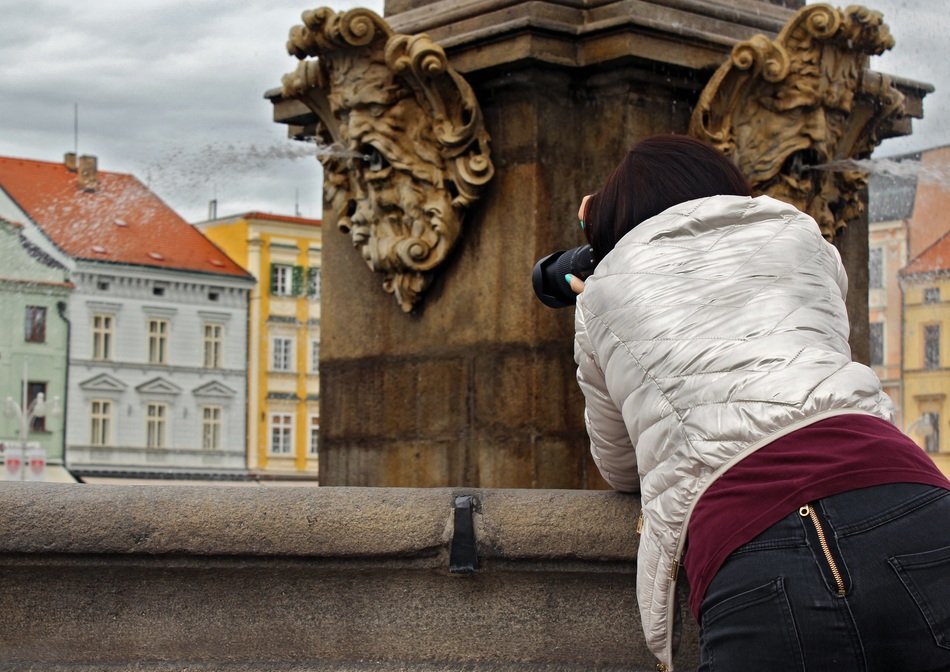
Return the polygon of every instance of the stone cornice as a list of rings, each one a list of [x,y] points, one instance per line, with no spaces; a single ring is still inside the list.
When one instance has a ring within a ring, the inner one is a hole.
[[[90,369],[105,370],[116,372],[128,370],[161,372],[169,376],[184,374],[198,374],[218,378],[245,377],[247,372],[243,369],[212,368],[171,365],[150,364],[142,362],[138,363],[123,361],[101,360],[71,358],[70,365],[76,367],[85,367]]]
[[[761,2],[723,3],[710,0],[551,0],[528,2],[509,0],[436,0],[387,15],[387,19],[396,31],[407,33],[425,32],[446,49],[457,69],[464,73],[510,63],[513,57],[581,67],[633,56],[694,68],[716,67],[734,44],[757,33],[776,34],[792,14],[791,10]]]
[[[386,19],[395,31],[407,34],[426,33],[444,49],[454,69],[468,76],[529,63],[569,69],[595,67],[634,60],[682,68],[688,71],[710,72],[727,60],[734,45],[759,33],[773,39],[794,14],[795,10],[756,0],[537,0],[526,2],[515,0],[387,0]],[[922,99],[934,89],[928,84],[901,77],[891,77],[891,82],[905,97],[904,115],[881,130],[882,138],[910,135],[912,119],[923,117]],[[288,125],[289,136],[299,139],[312,136],[316,117],[302,102],[284,97],[278,87],[264,94],[274,105],[274,121]],[[705,83],[705,75],[694,79],[697,94]]]

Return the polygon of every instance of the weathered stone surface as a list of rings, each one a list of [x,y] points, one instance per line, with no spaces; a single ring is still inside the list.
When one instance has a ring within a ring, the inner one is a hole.
[[[485,102],[486,124],[492,131],[496,177],[472,213],[473,221],[455,254],[418,313],[403,316],[372,290],[371,281],[343,236],[324,237],[324,299],[331,308],[323,310],[321,476],[323,484],[436,486],[487,485],[494,487],[605,487],[590,459],[583,421],[583,400],[575,382],[572,347],[573,310],[554,311],[538,303],[529,282],[533,262],[552,251],[580,245],[584,239],[574,220],[577,204],[612,167],[635,138],[665,129],[685,130],[698,83],[679,70],[653,71],[633,63],[604,72],[591,72],[581,79],[560,69],[534,68],[479,77],[474,82]]]
[[[643,646],[634,594],[637,499],[614,493],[563,491],[348,488],[270,489],[175,487],[72,486],[28,483],[0,487],[0,574],[3,578],[0,605],[6,624],[0,632],[0,670],[383,670],[515,671],[653,670],[653,659]],[[474,526],[479,567],[473,575],[451,574],[448,565],[454,526],[453,498],[461,493],[475,496]],[[695,664],[695,630],[689,628],[683,666]]]
[[[589,457],[583,422],[583,400],[574,381],[572,310],[553,311],[539,304],[529,284],[533,262],[552,251],[582,244],[583,236],[574,223],[577,202],[597,185],[636,138],[659,131],[686,131],[691,107],[703,82],[677,65],[637,62],[629,53],[631,33],[607,27],[632,12],[598,2],[594,19],[601,40],[589,43],[584,54],[575,53],[576,35],[566,22],[591,18],[565,3],[483,3],[478,7],[450,3],[423,7],[413,16],[391,17],[401,30],[446,28],[459,40],[449,40],[454,62],[470,36],[482,58],[495,41],[465,33],[473,24],[458,24],[460,20],[498,27],[494,36],[511,35],[505,20],[561,21],[556,39],[570,46],[569,61],[516,57],[511,42],[504,42],[506,70],[473,63],[468,77],[478,96],[491,137],[496,176],[469,215],[464,238],[417,312],[407,316],[391,310],[343,236],[325,237],[322,385],[321,482],[325,484],[438,486],[475,485],[498,487],[605,487]],[[606,69],[589,66],[613,58],[611,50],[627,50],[623,60]],[[707,54],[706,64],[719,64]]]

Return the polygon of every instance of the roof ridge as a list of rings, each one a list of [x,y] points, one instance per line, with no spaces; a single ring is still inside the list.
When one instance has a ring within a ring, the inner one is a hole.
[[[920,272],[926,272],[926,270],[916,271],[910,270],[913,265],[918,264],[923,265],[925,262],[924,257],[930,254],[940,245],[945,242],[950,242],[950,228],[948,230],[923,250],[919,254],[909,261],[905,267],[898,272],[902,275],[911,275]],[[950,270],[950,257],[948,257],[943,270]]]

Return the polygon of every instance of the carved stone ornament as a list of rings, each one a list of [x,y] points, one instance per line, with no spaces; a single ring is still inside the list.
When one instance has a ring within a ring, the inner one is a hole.
[[[862,189],[867,183],[867,174],[855,169],[854,160],[868,158],[880,141],[881,131],[903,113],[904,98],[886,76],[869,71],[869,55],[878,55],[895,45],[880,13],[853,5],[842,11],[823,3],[801,8],[773,42],[761,34],[734,46],[730,59],[718,69],[702,93],[691,120],[690,134],[717,146],[737,163],[757,194],[766,194],[793,204],[814,217],[829,240],[849,222],[863,213]]]
[[[384,275],[383,289],[392,294],[403,311],[411,311],[460,237],[464,215],[493,174],[488,135],[483,125],[481,112],[471,87],[448,63],[444,50],[424,34],[412,36],[396,34],[382,18],[366,8],[337,13],[327,7],[303,12],[303,24],[292,28],[287,50],[302,61],[296,71],[283,77],[283,96],[303,101],[317,116],[317,155],[324,168],[324,208],[334,214],[339,229],[349,235],[370,269]]]

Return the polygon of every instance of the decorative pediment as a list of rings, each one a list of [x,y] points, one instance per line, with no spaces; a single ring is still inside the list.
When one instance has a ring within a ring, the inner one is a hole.
[[[79,387],[85,391],[100,392],[120,392],[128,388],[127,384],[119,379],[107,373],[102,373],[79,383]]]
[[[867,174],[855,169],[855,160],[868,158],[889,124],[904,116],[904,98],[887,76],[869,70],[870,55],[879,55],[895,44],[880,13],[854,5],[842,11],[825,4],[814,4],[799,10],[773,41],[760,34],[735,45],[730,59],[719,68],[703,91],[691,120],[690,135],[713,143],[734,160],[750,182],[756,194],[767,194],[793,204],[814,217],[828,240],[864,212],[863,189],[867,182]]]
[[[302,61],[296,71],[283,77],[283,97],[301,101],[317,115],[317,155],[324,168],[324,210],[350,238],[368,267],[384,276],[383,289],[392,294],[404,312],[412,311],[461,235],[463,217],[493,174],[488,135],[476,97],[466,80],[450,66],[444,50],[424,34],[410,36],[395,33],[384,19],[366,8],[337,13],[328,7],[304,12],[302,25],[293,27],[287,50]]]
[[[229,387],[218,381],[211,381],[192,390],[192,394],[197,397],[206,397],[231,398],[236,396],[237,392]]]
[[[160,377],[157,377],[140,385],[135,388],[140,394],[181,395],[182,389],[170,381]]]

